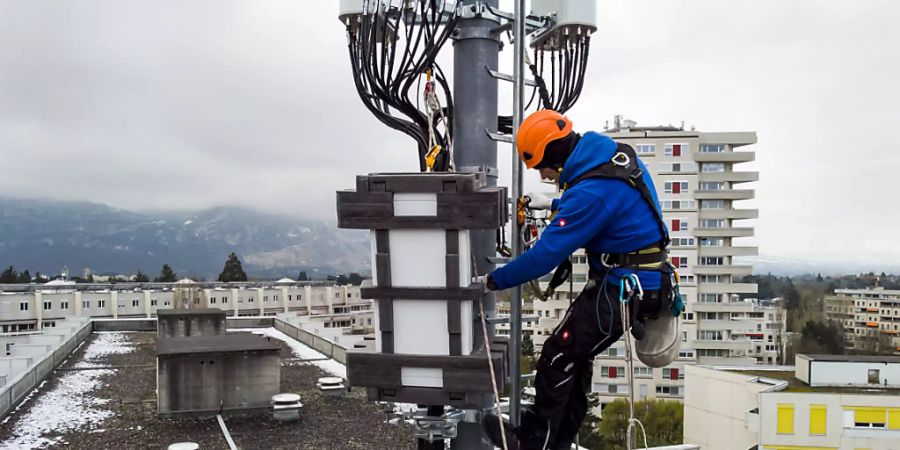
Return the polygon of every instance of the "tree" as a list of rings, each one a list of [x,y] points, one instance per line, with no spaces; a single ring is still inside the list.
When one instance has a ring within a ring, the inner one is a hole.
[[[588,396],[588,411],[579,431],[576,442],[579,446],[593,450],[602,448],[603,441],[602,437],[599,433],[598,427],[601,420],[595,413],[596,408],[600,405],[599,393],[590,393]]]
[[[223,282],[242,282],[247,281],[247,276],[242,267],[241,262],[236,254],[233,251],[228,257],[225,263],[223,270],[218,277],[218,281]]]
[[[813,321],[811,320],[806,322],[802,329],[799,353],[813,353],[838,354],[843,354],[845,349],[843,329],[839,323],[831,321]]]
[[[522,336],[521,348],[522,356],[532,359],[534,358],[534,346],[533,341],[530,334],[526,334]]]
[[[155,282],[159,282],[172,283],[177,281],[177,275],[168,264],[164,264],[161,270],[160,276],[154,279]]]
[[[342,274],[340,274],[336,276],[335,280],[335,284],[340,286],[350,284],[349,279],[346,275]]]
[[[642,400],[635,403],[635,418],[641,421],[647,433],[647,445],[651,447],[671,445],[675,445],[683,442],[683,406],[680,402],[660,400]],[[599,431],[603,446],[594,448],[613,449],[625,449],[629,410],[628,401],[624,399],[617,399],[603,408],[603,416],[600,422]],[[637,437],[637,448],[643,448],[644,444],[642,437]]]
[[[149,282],[149,277],[145,274],[140,271],[138,271],[134,277],[134,281],[137,282]]]
[[[19,274],[17,281],[18,283],[23,284],[27,284],[31,283],[31,276],[28,270],[26,268],[26,270]]]
[[[307,281],[310,279],[305,271],[300,271],[297,277],[297,281]]]
[[[360,286],[364,280],[364,277],[357,273],[354,272],[349,274],[348,280],[351,285],[356,286]]]
[[[18,280],[18,275],[16,271],[13,266],[9,266],[8,268],[3,271],[0,275],[0,283],[7,284],[15,284]]]

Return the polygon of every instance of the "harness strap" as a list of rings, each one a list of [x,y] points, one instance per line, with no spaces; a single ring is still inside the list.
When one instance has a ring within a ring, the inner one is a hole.
[[[644,171],[640,168],[638,157],[633,148],[626,144],[618,143],[617,152],[610,161],[605,163],[598,167],[587,172],[564,187],[569,188],[586,179],[595,178],[613,179],[622,181],[638,191],[645,202],[655,214],[654,215],[661,237],[658,246],[664,249],[669,245],[670,241],[667,229],[665,226],[661,211],[657,207],[651,191],[643,179]]]

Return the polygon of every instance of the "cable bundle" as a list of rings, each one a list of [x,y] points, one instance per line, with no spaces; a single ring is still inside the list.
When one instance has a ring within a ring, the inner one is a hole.
[[[348,46],[354,80],[360,97],[366,107],[383,123],[412,137],[417,142],[420,171],[426,171],[426,156],[439,145],[443,149],[438,155],[433,167],[437,172],[450,169],[450,155],[452,140],[453,105],[452,92],[443,71],[434,59],[450,36],[458,21],[457,9],[447,16],[445,12],[449,0],[362,0],[364,4],[364,13],[347,22]],[[435,91],[430,98],[443,98],[443,105],[436,114],[420,104],[421,77],[427,73],[433,74]]]

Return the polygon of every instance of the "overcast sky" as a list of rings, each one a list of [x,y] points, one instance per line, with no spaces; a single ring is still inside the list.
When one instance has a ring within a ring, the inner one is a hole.
[[[0,195],[88,200],[130,209],[199,208],[217,205],[242,205],[270,211],[334,219],[333,191],[351,187],[356,173],[416,170],[413,141],[381,125],[363,108],[352,86],[343,27],[336,19],[336,1],[320,1],[0,0]],[[743,167],[762,172],[754,205],[761,209],[756,241],[762,255],[895,262],[900,259],[900,184],[897,180],[900,163],[900,26],[900,2],[889,0],[704,0],[602,0],[584,97],[570,114],[579,130],[599,129],[617,113],[647,125],[682,123],[704,131],[757,131],[757,162]],[[508,172],[509,150],[500,151],[501,170]]]

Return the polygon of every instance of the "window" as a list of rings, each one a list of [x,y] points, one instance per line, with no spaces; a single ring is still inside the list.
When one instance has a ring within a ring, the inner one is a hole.
[[[679,358],[692,358],[695,356],[694,355],[693,351],[680,351],[679,354]]]
[[[678,194],[689,191],[688,182],[684,181],[668,181],[664,183],[664,192],[670,194]]]
[[[268,296],[264,296],[263,300],[264,302],[268,302],[269,300]]]
[[[62,301],[60,304],[60,309],[64,310],[68,310],[69,309],[69,305],[68,301]]]
[[[609,378],[625,378],[625,371],[621,368],[613,366],[601,366],[601,376]]]
[[[26,302],[20,302],[20,311],[28,311],[29,309],[29,304]]]
[[[700,144],[700,153],[718,153],[725,152],[726,145],[722,144]]]
[[[248,303],[254,303],[254,299],[255,298],[251,297],[248,299]]]
[[[879,369],[869,369],[868,372],[868,383],[871,384],[880,384],[880,373]]]
[[[671,219],[671,231],[675,232],[680,231],[688,231],[688,221],[683,219]]]
[[[135,308],[140,306],[140,300],[138,299],[134,299],[132,302],[132,306],[135,307]]]
[[[584,255],[575,255],[572,260],[573,264],[587,264],[587,257]]]
[[[701,210],[721,210],[725,209],[725,200],[701,200]]]
[[[640,155],[650,155],[655,154],[656,146],[655,144],[637,144],[635,148],[635,152]]]
[[[726,227],[726,221],[723,219],[700,219],[700,228],[711,229],[717,229]]]
[[[794,404],[777,404],[777,434],[794,434]]]
[[[720,247],[724,246],[724,238],[702,238],[700,242],[701,247]]]
[[[171,300],[167,299],[165,300],[164,301],[164,306],[171,306]]]
[[[873,428],[886,428],[886,408],[881,408],[861,407],[853,409],[854,417],[854,427]]]
[[[701,165],[701,171],[706,173],[715,172],[725,172],[725,163],[706,163]]]
[[[688,321],[693,321],[694,319],[694,313],[692,312],[684,312],[683,315],[683,320]]]
[[[729,283],[730,280],[728,275],[700,275],[700,283]]]
[[[672,256],[671,258],[670,256],[670,261],[675,268],[687,268],[688,266],[688,258],[684,256]]]
[[[652,377],[652,368],[648,367],[634,367],[634,376],[638,378],[648,378]]]
[[[727,189],[727,184],[723,182],[700,182],[700,191],[716,191],[723,190]]]
[[[664,210],[678,210],[695,209],[695,200],[662,200],[661,205]]]
[[[125,307],[125,302],[123,301],[117,301],[117,308],[121,309]]]
[[[209,303],[212,304],[216,304],[216,299],[215,297],[211,297]]]
[[[695,238],[691,237],[671,237],[671,243],[672,247],[695,247]]]
[[[712,340],[719,341],[723,340],[724,336],[722,330],[698,330],[698,338],[702,340]]]
[[[104,308],[106,304],[106,301],[104,300],[98,300],[98,308]]]
[[[692,274],[680,274],[680,281],[682,285],[694,284],[695,282],[695,276]]]
[[[663,379],[668,380],[675,380],[684,379],[684,372],[679,370],[679,368],[662,368],[662,375]]]
[[[157,306],[158,300],[154,298],[152,299],[151,300],[151,307],[155,307]]]
[[[228,299],[226,296],[222,296],[224,297],[221,297],[221,302],[223,305],[227,303]]]
[[[50,310],[52,307],[52,303],[49,301],[44,301],[43,304],[43,310]]]
[[[656,393],[664,395],[680,395],[680,390],[679,386],[656,386]]]
[[[700,257],[700,265],[719,266],[724,265],[724,257]]]
[[[83,300],[82,305],[82,309],[90,309],[90,301],[88,300]]]
[[[669,156],[678,157],[682,156],[683,153],[687,153],[689,148],[688,144],[666,144],[664,151],[665,156]]]
[[[826,405],[810,405],[809,413],[810,421],[809,435],[825,435],[827,426],[827,409]]]

